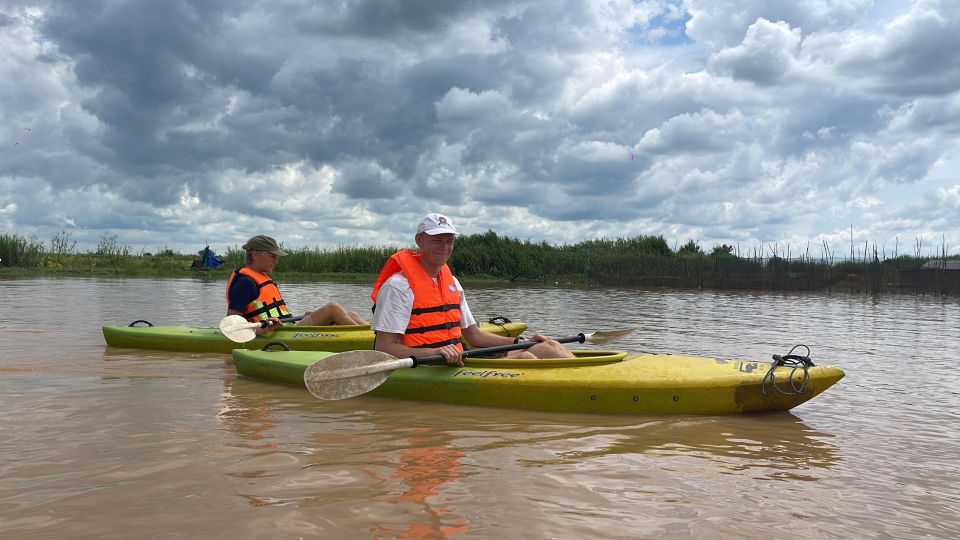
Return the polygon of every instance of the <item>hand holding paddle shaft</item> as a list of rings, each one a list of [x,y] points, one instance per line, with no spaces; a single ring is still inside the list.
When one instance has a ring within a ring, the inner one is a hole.
[[[265,328],[271,325],[271,321],[267,320],[256,322],[250,322],[240,315],[229,315],[220,321],[219,328],[222,334],[229,339],[237,343],[244,343],[253,340],[256,336],[255,328]],[[294,317],[287,317],[279,319],[282,322],[295,322],[303,319],[304,315]]]
[[[588,334],[581,333],[574,336],[553,339],[560,343],[579,343],[604,344],[630,333],[633,329],[625,330],[599,331]],[[520,343],[466,350],[462,354],[462,358],[488,356],[508,351],[528,349],[540,343],[536,341],[526,341]],[[431,365],[446,364],[446,359],[441,355],[433,355],[420,358],[415,357],[410,359],[414,362],[411,368],[420,365]]]
[[[416,367],[420,365],[445,364],[446,360],[441,354],[419,358],[397,358],[384,352],[371,350],[358,350],[331,355],[310,365],[304,372],[304,381],[309,391],[316,397],[326,400],[334,400],[357,396],[370,391],[381,385],[395,369]],[[604,344],[631,333],[633,329],[602,331],[556,339],[560,343],[576,342],[581,343]],[[463,357],[479,357],[514,350],[523,350],[533,346],[538,342],[526,342],[464,351]]]

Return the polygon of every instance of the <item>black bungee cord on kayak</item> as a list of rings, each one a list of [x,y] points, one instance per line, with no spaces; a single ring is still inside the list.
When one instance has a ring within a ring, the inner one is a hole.
[[[766,396],[774,392],[789,396],[796,396],[810,391],[810,377],[808,368],[815,365],[809,357],[810,348],[804,344],[794,345],[787,354],[782,356],[775,353],[772,357],[774,361],[764,378],[762,382],[762,392]],[[785,383],[777,384],[775,371],[778,366],[792,367],[788,375],[789,389]],[[799,383],[794,381],[794,375],[797,369],[803,369],[803,375]],[[798,347],[806,348],[806,355],[793,354]],[[768,391],[768,378],[769,384],[770,391]]]
[[[512,321],[506,317],[498,315],[487,319],[489,323],[500,327],[503,331],[507,332],[506,331],[505,325],[511,323]]]

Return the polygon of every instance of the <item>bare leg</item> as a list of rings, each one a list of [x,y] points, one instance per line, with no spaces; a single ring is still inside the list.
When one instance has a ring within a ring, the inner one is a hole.
[[[536,359],[537,357],[532,353],[527,350],[520,350],[518,351],[509,351],[506,356],[507,358],[512,359]]]
[[[349,311],[351,312],[347,312],[348,316],[350,317],[353,322],[352,324],[361,325],[366,325],[370,324],[368,320],[363,319],[359,314],[353,311]]]
[[[576,356],[560,343],[554,340],[547,341],[541,342],[526,350],[537,358],[573,358]]]
[[[349,313],[341,306],[334,302],[330,302],[305,315],[303,319],[297,323],[298,325],[309,326],[342,325],[367,324],[365,322],[356,322],[362,319],[354,313]]]

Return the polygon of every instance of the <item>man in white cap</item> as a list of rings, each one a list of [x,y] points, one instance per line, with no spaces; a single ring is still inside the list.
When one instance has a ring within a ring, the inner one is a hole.
[[[279,257],[287,255],[271,236],[258,235],[249,239],[242,247],[246,252],[245,265],[232,273],[227,283],[226,297],[228,306],[227,315],[240,315],[253,322],[267,320],[271,321],[271,326],[254,330],[259,334],[268,333],[273,330],[273,326],[282,325],[281,318],[291,317],[276,283],[268,274],[273,271]],[[328,302],[319,308],[306,313],[297,324],[311,326],[334,325],[364,325],[368,323],[355,312],[345,310],[341,305],[334,302]]]
[[[457,232],[449,217],[438,213],[430,213],[418,224],[415,240],[420,252],[401,250],[390,257],[377,277],[371,297],[374,302],[373,328],[376,333],[374,348],[397,357],[418,357],[441,354],[449,364],[462,365],[462,337],[475,347],[490,347],[515,343],[514,338],[496,335],[479,328],[470,310],[460,283],[451,273],[446,263],[453,251]],[[510,351],[508,358],[566,358],[574,356],[563,345],[541,334],[536,334],[529,339],[538,343],[524,351]]]

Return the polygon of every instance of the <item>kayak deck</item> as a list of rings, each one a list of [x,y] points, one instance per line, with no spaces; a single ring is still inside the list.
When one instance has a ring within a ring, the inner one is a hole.
[[[228,353],[237,348],[259,349],[272,342],[281,342],[296,350],[342,352],[350,350],[373,349],[374,333],[368,325],[304,326],[286,324],[269,333],[245,343],[236,343],[225,337],[218,328],[210,328],[175,326],[103,326],[102,330],[106,343],[111,346],[145,349],[189,352]],[[480,327],[495,334],[516,337],[526,330],[527,324],[516,322],[507,322],[500,324],[481,322]]]
[[[820,394],[845,376],[840,368],[827,365],[809,366],[805,379],[803,370],[780,365],[770,372],[771,363],[653,354],[629,354],[621,352],[576,350],[577,359],[516,360],[467,358],[464,367],[438,366],[398,369],[380,386],[367,394],[374,396],[536,410],[617,414],[737,414],[789,410]],[[244,376],[304,386],[303,373],[310,364],[330,354],[304,351],[255,351],[235,350],[233,356],[237,372]]]

